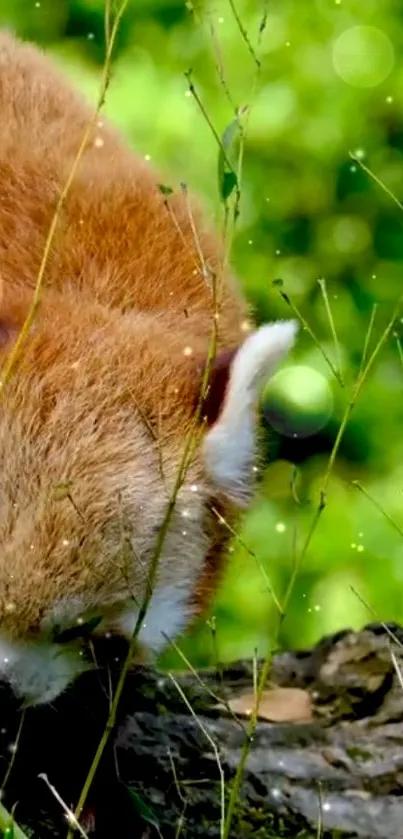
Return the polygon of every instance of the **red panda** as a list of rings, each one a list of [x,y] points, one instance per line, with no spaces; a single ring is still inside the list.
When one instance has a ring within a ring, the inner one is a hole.
[[[229,519],[251,494],[256,443],[256,404],[261,386],[294,343],[296,323],[279,322],[245,333],[246,306],[230,275],[222,276],[222,247],[183,193],[166,198],[158,187],[158,178],[102,117],[91,134],[58,221],[46,270],[39,308],[11,374],[0,394],[0,674],[27,703],[51,702],[88,665],[80,628],[131,637],[147,587],[150,561],[172,495],[187,436],[193,429],[197,446],[179,490],[160,555],[151,600],[138,638],[141,650],[158,651],[168,637],[182,631],[203,610],[216,589],[229,532],[216,515]],[[38,49],[3,31],[0,37],[0,360],[3,370],[29,310],[48,233],[60,195],[93,112]],[[214,315],[217,319],[217,354],[198,427],[194,430]],[[217,316],[211,279],[218,275],[222,298]]]

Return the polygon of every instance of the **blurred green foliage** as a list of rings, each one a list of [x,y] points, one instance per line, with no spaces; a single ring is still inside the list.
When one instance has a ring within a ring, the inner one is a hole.
[[[137,151],[151,159],[174,188],[182,181],[203,195],[210,215],[221,222],[217,175],[218,146],[189,89],[184,73],[192,67],[192,78],[212,122],[221,136],[235,115],[224,89],[226,85],[236,106],[252,105],[245,151],[240,217],[233,249],[233,263],[260,321],[291,314],[280,292],[285,291],[334,363],[338,363],[325,304],[318,279],[324,278],[336,332],[346,389],[340,387],[307,330],[302,331],[292,363],[319,371],[325,388],[319,398],[327,407],[322,419],[315,388],[301,370],[300,389],[284,396],[298,428],[312,424],[312,433],[295,437],[291,431],[274,432],[266,445],[270,460],[258,499],[244,520],[241,545],[234,541],[228,574],[212,610],[216,632],[204,621],[180,645],[197,664],[264,651],[279,619],[260,570],[263,566],[279,596],[286,588],[292,569],[296,543],[300,549],[314,514],[327,461],[358,370],[374,303],[379,305],[369,347],[371,351],[389,319],[402,286],[403,250],[403,209],[348,155],[352,151],[403,202],[403,69],[399,59],[403,43],[403,7],[400,0],[298,0],[272,0],[265,11],[263,0],[237,0],[236,7],[251,43],[256,46],[266,11],[267,18],[258,53],[262,63],[259,84],[252,100],[256,65],[227,0],[213,0],[203,5],[182,0],[130,0],[118,38],[106,110]],[[397,339],[402,331],[399,319],[366,382],[346,430],[328,489],[328,502],[296,580],[281,638],[282,644],[301,646],[345,625],[358,626],[372,618],[353,588],[382,620],[403,620],[403,537],[398,531],[403,529],[403,365]],[[104,52],[103,0],[0,0],[0,20],[47,47],[87,95],[96,97]],[[357,479],[393,520],[394,527],[351,482]],[[277,277],[283,279],[283,288],[272,284]],[[168,652],[165,663],[179,660]],[[293,479],[292,461],[299,463]]]

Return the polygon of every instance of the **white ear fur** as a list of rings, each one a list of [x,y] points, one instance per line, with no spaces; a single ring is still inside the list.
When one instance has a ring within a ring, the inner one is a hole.
[[[256,408],[261,388],[273,373],[278,365],[292,347],[298,330],[298,323],[294,321],[284,321],[262,326],[247,338],[236,354],[232,363],[224,404],[216,423],[206,435],[203,446],[203,453],[205,469],[213,484],[227,496],[238,503],[245,502],[249,497],[253,483],[252,477],[256,446]]]

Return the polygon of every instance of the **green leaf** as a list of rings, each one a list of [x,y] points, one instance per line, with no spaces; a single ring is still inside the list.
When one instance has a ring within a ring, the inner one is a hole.
[[[236,117],[224,130],[221,141],[221,146],[219,150],[218,165],[218,171],[219,191],[221,199],[226,201],[233,191],[238,185],[238,181],[237,176],[230,162],[230,152],[233,147],[235,142],[239,135],[240,129],[240,124],[239,117]]]
[[[14,824],[14,819],[6,828],[3,835],[3,839],[15,839]]]
[[[227,200],[230,196],[237,185],[237,177],[234,172],[228,171],[223,173],[223,178],[221,190],[221,196],[223,200]]]
[[[153,825],[158,831],[159,826],[159,822],[157,816],[149,806],[134,788],[129,787],[128,790],[135,808],[138,813],[143,819],[147,823]]]

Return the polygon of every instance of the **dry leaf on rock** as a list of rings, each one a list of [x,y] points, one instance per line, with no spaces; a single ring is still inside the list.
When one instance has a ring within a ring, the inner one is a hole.
[[[307,691],[297,688],[284,688],[276,687],[263,692],[259,705],[258,718],[273,722],[307,722],[313,720],[313,710],[311,698]],[[248,716],[252,714],[257,699],[253,693],[247,693],[228,701],[227,705],[234,713]]]

